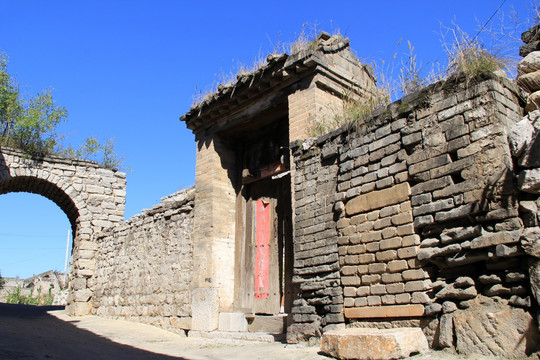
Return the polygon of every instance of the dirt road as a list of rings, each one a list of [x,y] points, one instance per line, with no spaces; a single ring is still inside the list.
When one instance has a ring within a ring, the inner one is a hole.
[[[189,338],[168,332],[152,326],[119,320],[110,320],[94,316],[76,317],[68,317],[61,307],[40,307],[20,305],[0,304],[0,359],[6,360],[19,359],[49,359],[90,360],[107,359],[124,360],[153,359],[157,360],[180,359],[220,359],[251,360],[275,358],[296,360],[305,359],[329,359],[317,353],[318,348],[305,348],[278,343],[274,344]]]

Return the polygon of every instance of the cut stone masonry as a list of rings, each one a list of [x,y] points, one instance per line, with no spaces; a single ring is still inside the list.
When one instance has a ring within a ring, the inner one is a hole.
[[[194,336],[264,339],[286,332],[287,342],[318,342],[322,335],[326,353],[342,357],[341,345],[363,339],[403,345],[407,356],[426,347],[420,335],[413,350],[400,341],[421,328],[431,348],[456,347],[461,354],[478,353],[506,358],[527,355],[538,348],[537,308],[540,297],[540,172],[538,138],[540,118],[533,95],[540,87],[521,89],[499,73],[484,73],[471,80],[459,75],[424,88],[374,112],[360,122],[316,138],[308,138],[309,127],[342,113],[345,95],[354,98],[378,96],[374,74],[350,52],[348,39],[322,33],[311,46],[289,55],[270,55],[265,65],[251,73],[238,75],[235,84],[221,86],[181,118],[195,134],[197,158],[195,187],[163,199],[161,203],[122,224],[125,190],[125,174],[98,168],[94,163],[44,159],[29,159],[10,149],[0,151],[0,192],[29,191],[51,198],[67,213],[76,234],[71,273],[70,311],[144,322]],[[538,43],[535,27],[524,39],[530,52],[519,66],[520,77],[539,71]],[[377,328],[376,337],[362,337],[370,331],[359,328]],[[532,83],[518,78],[518,86]]]

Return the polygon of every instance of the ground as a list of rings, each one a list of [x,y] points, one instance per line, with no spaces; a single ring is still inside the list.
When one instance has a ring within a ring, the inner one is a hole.
[[[278,343],[262,343],[231,341],[185,337],[152,326],[127,321],[106,319],[94,316],[68,317],[62,307],[41,307],[0,303],[0,359],[6,360],[23,359],[63,359],[92,360],[104,359],[127,360],[151,359],[155,360],[178,359],[208,360],[223,359],[246,360],[270,359],[295,360],[330,359],[318,353],[318,347],[308,347]],[[434,352],[427,354],[419,355],[409,358],[413,360],[444,359],[463,359],[478,360],[486,358],[477,356],[467,357],[457,356],[447,352]]]

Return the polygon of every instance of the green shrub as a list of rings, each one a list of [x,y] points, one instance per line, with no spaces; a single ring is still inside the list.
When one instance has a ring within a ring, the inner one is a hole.
[[[50,287],[47,295],[41,295],[41,289],[38,289],[36,297],[33,294],[34,290],[33,288],[28,296],[21,294],[21,290],[20,286],[19,286],[9,293],[6,299],[6,303],[13,304],[36,305],[51,305],[53,301],[54,297],[51,292],[53,291]]]

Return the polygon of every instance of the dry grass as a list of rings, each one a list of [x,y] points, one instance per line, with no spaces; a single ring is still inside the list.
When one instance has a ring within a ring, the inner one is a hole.
[[[196,87],[195,92],[193,96],[192,107],[196,107],[197,106],[217,93],[220,86],[229,86],[237,82],[238,78],[244,75],[256,72],[258,70],[267,64],[266,57],[264,57],[260,54],[256,60],[251,65],[247,65],[243,63],[237,62],[235,68],[228,73],[221,72],[221,73],[215,75],[215,81],[204,89],[200,89]]]
[[[461,73],[465,75],[468,82],[483,72],[491,72],[506,68],[510,65],[510,59],[504,57],[494,51],[490,51],[483,46],[477,39],[471,39],[469,35],[456,25],[454,27],[447,30],[451,37],[450,43],[447,42],[445,35],[442,35],[442,42],[448,58],[448,65],[446,71],[447,77],[457,73]]]
[[[319,136],[343,127],[352,128],[358,128],[368,124],[366,122],[372,112],[378,107],[387,105],[390,100],[390,95],[382,89],[378,94],[374,95],[362,96],[353,98],[352,91],[348,91],[343,97],[343,103],[341,111],[335,113],[330,116],[322,116],[319,121],[312,123],[308,129],[308,135],[315,137]]]

